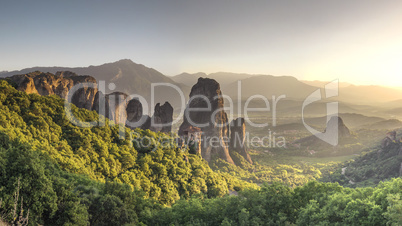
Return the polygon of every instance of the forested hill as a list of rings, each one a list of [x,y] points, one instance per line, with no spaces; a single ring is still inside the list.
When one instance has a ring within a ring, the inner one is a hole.
[[[389,132],[386,137],[382,140],[381,144],[371,149],[367,149],[365,153],[357,158],[348,162],[340,164],[336,170],[330,175],[325,175],[322,180],[330,182],[337,182],[342,185],[352,187],[369,186],[373,186],[377,184],[381,181],[388,180],[388,179],[402,176],[402,143],[400,137],[396,135],[402,131],[397,131]]]
[[[139,140],[143,139],[151,143],[148,147],[138,147],[138,142],[133,142],[129,139],[130,129],[125,128],[126,139],[119,139],[119,127],[107,120],[105,126],[99,127],[86,128],[73,125],[68,119],[64,110],[64,100],[56,96],[41,96],[18,91],[5,81],[0,82],[0,136],[4,147],[8,147],[8,142],[16,142],[22,145],[28,144],[29,148],[47,156],[60,168],[70,173],[85,175],[91,179],[103,182],[107,180],[130,185],[132,189],[139,189],[145,192],[145,197],[153,198],[163,205],[170,205],[181,197],[186,198],[198,194],[210,197],[218,197],[227,194],[230,189],[240,189],[250,184],[213,172],[208,165],[200,156],[191,154],[184,148],[177,147],[172,137],[162,133],[156,133],[139,129],[132,133],[134,139]],[[96,121],[100,116],[96,112],[78,108],[72,105],[72,111],[76,117],[84,121]],[[19,177],[23,180],[31,175],[16,172],[9,175],[7,183],[14,185]],[[21,187],[22,191],[30,187]],[[161,145],[162,142],[170,145]]]
[[[105,126],[86,128],[71,124],[64,112],[64,101],[56,96],[41,96],[17,91],[5,81],[0,81],[0,224],[15,225],[191,225],[402,225],[402,218],[402,179],[396,179],[380,184],[375,188],[370,187],[357,189],[345,188],[335,183],[323,183],[312,181],[303,186],[292,188],[281,183],[264,184],[260,187],[234,179],[230,175],[212,171],[204,160],[198,155],[189,154],[187,150],[175,145],[162,145],[170,142],[174,137],[148,131],[136,130],[133,138],[144,138],[152,144],[146,147],[131,143],[128,137],[130,130],[125,127],[126,139],[119,139],[119,128],[108,121]],[[100,117],[96,112],[72,107],[73,113],[83,121],[94,121]],[[238,195],[227,195],[228,191],[235,188],[239,191]]]

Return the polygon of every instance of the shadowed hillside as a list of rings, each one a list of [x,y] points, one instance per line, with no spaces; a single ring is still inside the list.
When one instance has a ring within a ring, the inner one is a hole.
[[[167,83],[176,85],[185,93],[184,97],[188,97],[189,89],[187,86],[175,83],[173,80],[154,69],[145,66],[141,64],[137,64],[128,59],[124,59],[116,62],[95,66],[70,68],[66,67],[39,67],[29,68],[18,71],[14,71],[0,74],[3,77],[7,77],[19,74],[27,74],[34,71],[50,72],[54,74],[58,71],[71,71],[77,74],[84,75],[89,75],[93,77],[98,81],[105,81],[106,87],[106,93],[116,92],[122,92],[129,95],[136,94],[143,96],[150,104],[151,92],[151,83]],[[169,87],[157,87],[155,90],[155,103],[168,101],[172,103],[173,107],[180,106],[180,97],[177,91]],[[115,83],[115,89],[109,89],[109,83]]]

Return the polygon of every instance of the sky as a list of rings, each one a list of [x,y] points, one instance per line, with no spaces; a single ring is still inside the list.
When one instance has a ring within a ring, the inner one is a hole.
[[[356,84],[366,84],[393,86],[402,86],[402,1],[398,0],[346,0],[330,1],[314,0],[243,1],[233,0],[133,1],[1,1],[0,6],[0,70],[14,70],[37,66],[67,66],[71,67],[97,65],[122,59],[129,59],[157,70],[166,75],[172,76],[184,72],[192,73],[201,72],[211,73],[220,71],[256,74],[290,75],[302,80],[316,80],[329,81],[335,79]]]

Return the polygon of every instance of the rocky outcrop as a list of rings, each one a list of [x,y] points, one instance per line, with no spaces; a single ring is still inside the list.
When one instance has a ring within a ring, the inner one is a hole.
[[[7,79],[15,84],[17,89],[25,92],[29,94],[33,93],[46,96],[49,95],[56,95],[66,100],[69,92],[73,86],[79,83],[92,83],[96,85],[96,81],[93,77],[89,76],[80,76],[72,72],[64,71],[55,73],[56,75],[49,73],[45,73],[37,71],[26,74],[12,76]],[[73,95],[71,101],[74,104],[78,107],[88,109],[92,109],[95,96],[97,92],[97,88],[85,87],[77,90]]]
[[[337,116],[332,116],[334,117],[331,117],[327,124],[327,126],[324,132],[330,134],[334,134],[338,133],[338,138],[346,137],[351,135],[350,131],[346,126],[341,118]]]
[[[126,115],[127,117],[126,122],[126,126],[130,128],[136,128],[142,125],[145,121],[141,123],[140,120],[144,120],[142,119],[143,115],[143,110],[141,102],[136,98],[129,101],[126,107]]]
[[[386,137],[382,140],[381,144],[381,148],[383,149],[387,147],[391,144],[396,142],[396,131],[390,131],[392,132],[388,132]]]
[[[189,148],[189,153],[194,154],[201,155],[201,138],[202,132],[200,128],[191,126],[189,127],[183,131],[184,135],[179,139],[179,146],[184,144],[182,143],[185,143]]]
[[[214,157],[219,157],[232,164],[234,163],[229,153],[228,146],[226,142],[228,139],[228,132],[229,128],[227,116],[223,108],[224,106],[224,100],[221,92],[219,83],[212,79],[204,78],[199,78],[197,83],[191,88],[190,99],[185,111],[183,122],[180,127],[178,134],[181,136],[185,136],[184,131],[188,129],[191,126],[200,128],[202,132],[201,154],[203,158],[210,162]],[[203,109],[202,111],[198,109]]]
[[[126,108],[127,108],[128,103],[127,94],[119,92],[115,92],[110,94],[104,94],[100,91],[98,91],[97,95],[96,93],[93,109],[94,110],[103,115],[107,118],[113,121],[118,124],[126,124],[127,114]]]
[[[142,106],[140,102],[136,99],[130,101],[126,109],[127,111],[127,120],[131,123],[135,122],[136,126],[134,127],[127,123],[128,128],[140,128],[145,130],[148,129],[155,132],[159,132],[170,133],[172,129],[173,113],[174,110],[170,103],[166,102],[161,106],[159,102],[155,107],[154,114],[151,119],[151,117],[147,115],[143,115],[142,110]]]
[[[172,127],[173,115],[173,107],[168,103],[170,102],[166,102],[162,105],[161,106],[159,102],[155,107],[154,114],[152,118],[153,122],[154,123],[150,125],[150,129],[153,131],[159,132],[163,132],[167,133],[171,132]]]
[[[159,102],[155,107],[154,114],[152,118],[147,115],[143,115],[143,110],[141,102],[137,99],[133,99],[129,100],[127,95],[123,93],[119,92],[115,92],[110,94],[105,95],[99,91],[96,95],[95,99],[94,110],[101,114],[102,114],[99,103],[100,104],[104,103],[104,108],[105,116],[116,123],[123,124],[132,129],[139,128],[144,129],[148,129],[155,132],[164,132],[166,133],[171,132],[172,123],[173,119],[173,108],[167,101],[161,106]]]
[[[74,91],[71,98],[71,102],[78,107],[96,111],[116,123],[126,125],[132,129],[136,128],[149,129],[158,132],[171,132],[171,124],[173,120],[173,107],[166,101],[162,106],[158,103],[155,107],[155,112],[152,118],[155,122],[151,127],[151,118],[148,116],[143,116],[143,110],[141,102],[137,99],[133,99],[129,100],[127,94],[120,92],[105,94],[95,88],[85,86],[84,87]],[[66,100],[70,91],[75,85],[81,83],[92,83],[96,87],[97,83],[93,77],[89,76],[81,76],[69,71],[61,71],[54,74],[36,71],[31,73],[20,75],[15,75],[6,79],[13,83],[18,90],[23,91],[29,94],[35,93],[41,95],[56,95]]]
[[[141,102],[137,99],[133,99],[129,100],[127,95],[120,92],[116,92],[109,94],[104,95],[99,91],[96,95],[95,102],[93,110],[97,111],[97,112],[102,114],[99,104],[104,103],[105,109],[105,116],[116,123],[123,124],[132,129],[137,128],[145,129],[149,129],[155,132],[164,132],[166,133],[171,132],[171,128],[173,119],[173,108],[167,101],[161,106],[159,102],[155,107],[154,114],[152,118],[146,115],[143,115],[143,110]]]
[[[79,89],[72,95],[72,99],[71,102],[79,108],[92,109],[93,107],[95,96],[97,92],[97,88],[88,87],[84,86],[84,88]],[[63,78],[68,79],[67,78],[72,80],[74,85],[81,83],[89,83],[94,84],[94,87],[96,87],[97,83],[96,79],[90,76],[81,76],[69,71],[62,71],[56,73],[56,76],[59,76]]]
[[[139,127],[144,130],[151,129],[151,117],[147,115],[145,117],[145,122]]]
[[[307,147],[324,148],[333,146],[333,144],[337,144],[335,146],[341,145],[354,142],[353,137],[350,132],[350,131],[341,118],[337,116],[332,116],[329,120],[323,133],[325,140],[321,140],[321,139],[314,135],[299,139],[293,142],[294,144],[299,145],[303,147]]]
[[[246,127],[244,118],[237,118],[230,123],[230,146],[229,144],[230,149],[230,153],[235,152],[239,153],[246,160],[250,163],[252,164],[253,162],[248,152],[248,149],[246,143],[245,145],[246,133]]]

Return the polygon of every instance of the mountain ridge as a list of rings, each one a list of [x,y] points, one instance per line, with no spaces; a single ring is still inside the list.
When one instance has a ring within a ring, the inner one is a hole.
[[[237,81],[242,81],[242,97],[243,99],[256,94],[263,95],[269,99],[274,93],[276,96],[284,94],[288,99],[295,98],[301,100],[317,89],[324,88],[326,82],[318,81],[307,81],[299,80],[292,76],[279,76],[255,74],[223,72],[219,72],[207,74],[203,72],[193,73],[184,73],[174,76],[167,76],[153,68],[140,64],[136,63],[129,59],[123,59],[118,61],[85,67],[35,67],[7,72],[1,72],[0,77],[7,77],[18,74],[26,74],[33,71],[38,71],[54,73],[58,71],[71,71],[81,75],[88,75],[92,76],[99,81],[101,80],[107,82],[105,84],[114,83],[116,88],[110,91],[106,85],[106,93],[111,93],[115,91],[123,92],[129,94],[137,94],[143,96],[149,103],[152,96],[150,91],[153,83],[164,83],[173,84],[181,90],[183,95],[181,95],[171,87],[161,86],[155,88],[155,103],[168,101],[176,109],[183,109],[182,97],[187,101],[190,89],[197,81],[199,77],[206,77],[214,79],[221,84],[222,90],[225,94],[234,99],[237,95]],[[402,102],[398,101],[398,97],[402,95],[402,90],[394,88],[379,86],[359,86],[343,82],[339,82],[339,96],[332,99],[334,100],[354,104],[377,104],[381,101],[391,102],[396,101],[395,109],[402,106]],[[152,111],[152,106],[149,106],[149,111]]]
[[[118,61],[95,66],[91,65],[87,67],[37,67],[27,68],[17,71],[13,71],[1,74],[0,77],[9,77],[20,74],[27,74],[34,71],[39,71],[52,73],[54,74],[59,71],[70,71],[82,75],[88,75],[93,77],[98,81],[105,81],[106,86],[105,87],[106,93],[119,92],[123,92],[129,95],[134,94],[142,96],[146,101],[151,102],[152,93],[151,92],[152,83],[167,83],[175,85],[181,89],[185,94],[189,93],[189,88],[184,85],[176,83],[173,80],[154,69],[141,64],[138,64],[128,59],[123,59]],[[155,87],[155,103],[169,101],[174,106],[181,105],[176,101],[180,99],[177,92],[169,87]],[[114,83],[114,86],[109,86],[110,83]],[[150,111],[153,106],[149,106]],[[116,89],[108,89],[111,87]]]

